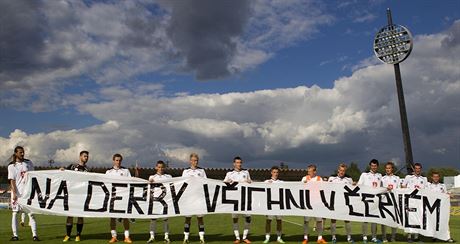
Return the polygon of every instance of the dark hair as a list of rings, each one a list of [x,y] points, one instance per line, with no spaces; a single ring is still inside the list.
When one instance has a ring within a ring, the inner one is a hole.
[[[376,159],[372,159],[371,161],[370,159],[369,165],[373,164],[377,164],[377,167],[379,165],[379,161]]]
[[[414,169],[415,167],[416,166],[420,166],[418,167],[422,168],[422,165],[419,163],[414,163]]]
[[[166,163],[161,160],[160,160],[156,162],[156,165],[163,164],[161,165],[166,165],[164,164]]]
[[[14,153],[9,157],[8,161],[10,161],[9,164],[14,164],[16,160],[16,155],[15,155],[20,149],[24,151],[24,148],[21,146],[16,146],[14,149]]]
[[[233,162],[235,162],[237,160],[241,160],[242,161],[241,157],[237,156],[235,158],[234,156]]]
[[[121,160],[122,162],[123,158],[122,155],[118,153],[117,153],[113,155],[112,159],[115,160],[115,158],[119,157]]]
[[[78,154],[81,156],[84,154],[88,154],[89,156],[89,152],[85,150],[83,151],[82,151]]]
[[[390,161],[386,163],[385,166],[390,165],[391,165],[393,169],[395,168],[395,164],[392,162]]]
[[[270,170],[270,172],[274,170],[278,170],[279,172],[280,168],[277,166],[272,166]]]
[[[313,164],[307,166],[307,170],[311,168],[312,168],[316,171],[317,170],[317,166]]]
[[[436,174],[440,176],[441,175],[439,171],[438,171],[435,170],[431,172],[431,176],[432,176]]]

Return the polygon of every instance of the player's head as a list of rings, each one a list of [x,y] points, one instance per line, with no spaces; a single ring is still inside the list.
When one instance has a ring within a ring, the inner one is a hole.
[[[433,171],[431,174],[431,179],[433,183],[439,183],[440,181],[440,173],[436,171]]]
[[[112,158],[113,160],[113,166],[116,168],[120,168],[121,166],[121,164],[123,159],[122,155],[117,153],[118,154],[114,154]]]
[[[189,158],[190,160],[190,164],[191,168],[197,168],[199,160],[199,157],[197,153],[191,153]]]
[[[370,160],[369,164],[370,170],[372,173],[376,173],[378,169],[379,163],[380,162],[376,159],[371,159],[373,160]]]
[[[165,168],[166,168],[166,164],[161,160],[160,160],[158,161],[157,162],[155,168],[156,169],[156,173],[160,175],[164,174]]]
[[[392,175],[394,172],[394,163],[390,161],[386,163],[385,166],[385,171],[387,175]]]
[[[312,165],[314,164],[310,165],[307,168],[307,173],[310,177],[314,177],[316,176],[316,172],[317,168],[316,165]]]
[[[337,169],[337,175],[340,177],[344,177],[346,173],[347,167],[348,166],[344,163],[340,163]]]
[[[16,146],[14,150],[13,161],[16,162],[22,162],[24,159],[25,151],[24,153],[24,148],[21,146]]]
[[[277,180],[279,176],[279,172],[280,170],[278,166],[273,166],[270,171],[271,173],[271,179],[276,180]]]
[[[418,176],[420,176],[422,171],[422,165],[419,163],[415,163],[414,166],[414,174]]]
[[[242,161],[241,157],[237,156],[235,158],[234,156],[233,163],[234,169],[238,171],[242,169],[242,165],[243,161]]]
[[[84,164],[86,164],[89,159],[89,152],[87,151],[81,151],[79,154],[80,162]]]

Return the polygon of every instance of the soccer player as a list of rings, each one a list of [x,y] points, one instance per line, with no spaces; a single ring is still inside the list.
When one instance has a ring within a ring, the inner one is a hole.
[[[363,185],[376,188],[377,187],[381,187],[382,185],[382,176],[381,174],[377,172],[379,164],[378,160],[376,159],[372,159],[369,163],[370,171],[366,173],[367,172],[362,173],[357,184],[359,185]],[[371,231],[372,237],[371,241],[375,243],[379,242],[381,241],[377,239],[377,224],[373,223],[371,223]],[[367,243],[367,228],[368,224],[367,222],[363,222],[362,224],[363,240],[364,243]]]
[[[202,168],[198,167],[199,159],[199,158],[198,154],[194,153],[193,152],[190,156],[190,167],[183,170],[182,177],[200,177],[207,178],[205,171]],[[205,236],[205,231],[204,224],[203,215],[197,215],[197,220],[199,229],[199,233],[200,243],[205,243],[204,234]],[[183,244],[189,243],[190,228],[191,220],[192,216],[187,216],[185,217],[184,228],[184,239]]]
[[[346,164],[342,163],[340,163],[337,170],[337,174],[333,175],[328,178],[328,182],[343,184],[351,186],[352,184],[353,186],[353,181],[351,177],[346,174],[347,166]],[[350,221],[344,221],[345,223],[345,227],[347,238],[347,242],[352,243],[354,242],[351,236],[351,225]],[[331,219],[331,228],[332,242],[335,243],[337,242],[336,233],[336,221],[335,219]]]
[[[18,146],[14,148],[14,153],[12,156],[12,160],[8,166],[8,180],[10,184],[11,194],[12,221],[11,223],[13,235],[10,240],[13,241],[19,241],[17,226],[17,212],[23,212],[17,201],[19,197],[23,194],[25,184],[26,176],[27,171],[33,171],[34,167],[32,161],[24,158],[25,153],[23,147]],[[33,214],[29,213],[29,223],[32,231],[33,241],[40,241],[37,235],[36,226],[36,222]]]
[[[446,184],[440,183],[440,173],[436,171],[433,171],[431,174],[431,183],[428,183],[426,189],[436,192],[441,193],[450,194],[447,190],[447,189],[445,185]],[[446,241],[450,243],[454,242],[455,241],[451,238]],[[438,240],[435,238],[433,238],[433,242]]]
[[[234,170],[227,173],[224,180],[225,183],[231,183],[235,182],[242,183],[251,183],[252,181],[249,174],[248,170],[242,169],[242,164],[243,162],[241,158],[237,156],[233,160],[233,164]],[[242,238],[244,243],[252,243],[248,238],[249,230],[251,222],[251,217],[249,214],[245,214],[245,220],[243,234]],[[235,235],[235,239],[234,243],[237,244],[241,242],[239,231],[239,224],[238,222],[239,218],[239,214],[232,214],[233,224],[233,230]]]
[[[263,243],[269,243],[271,230],[271,225],[272,219],[276,218],[276,224],[277,242],[280,243],[286,243],[281,239],[282,233],[282,217],[278,215],[272,216],[274,215],[268,215],[266,219],[266,226],[265,228],[266,232],[265,239]],[[265,180],[265,183],[279,183],[284,181],[278,179],[280,170],[278,166],[273,166],[271,169],[271,178],[267,180]]]
[[[414,171],[412,175],[407,175],[403,181],[402,186],[403,188],[414,189],[425,189],[428,183],[427,178],[421,175],[422,171],[422,165],[419,163],[415,163],[414,166]],[[412,239],[412,235],[410,232],[408,235],[408,242],[419,241],[419,238],[418,233],[414,233],[414,239]]]
[[[307,183],[313,181],[321,182],[322,178],[321,177],[316,175],[317,171],[317,169],[316,165],[309,165],[307,168],[307,175],[302,178],[300,182]],[[322,235],[323,231],[323,219],[317,216],[316,221],[316,229],[318,236],[317,243],[322,244],[328,243],[323,239]],[[310,217],[306,216],[304,218],[304,239],[302,243],[303,244],[307,244],[308,242],[309,226],[309,221]]]
[[[89,152],[87,151],[81,151],[79,154],[79,162],[75,164],[71,164],[67,167],[65,169],[70,170],[83,172],[87,172],[89,171],[86,165],[89,159]],[[66,234],[63,240],[63,242],[68,242],[70,239],[71,234],[73,225],[73,217],[67,217],[66,226]],[[82,217],[78,217],[76,226],[77,228],[77,233],[75,239],[76,242],[79,242],[81,239],[81,235],[83,227],[84,222]],[[65,168],[61,168],[59,169],[63,170]]]
[[[118,154],[114,154],[112,158],[113,162],[113,166],[110,170],[109,168],[106,172],[106,175],[114,176],[119,177],[131,177],[131,174],[129,170],[121,166],[122,161],[123,159],[122,155],[117,153]],[[114,243],[118,241],[117,237],[116,224],[116,218],[110,218],[111,238],[112,239],[108,242],[110,243]],[[123,218],[124,234],[124,242],[127,243],[132,243],[132,240],[130,239],[129,226],[130,228],[129,220],[125,218],[124,220]]]
[[[171,179],[173,177],[169,174],[165,174],[165,170],[166,166],[164,162],[160,160],[161,161],[157,161],[155,168],[156,170],[156,174],[154,175],[149,176],[149,181],[151,182],[155,182],[161,180]],[[147,243],[152,243],[155,241],[155,237],[156,223],[157,219],[151,219],[150,226],[150,237]],[[168,219],[164,217],[164,242],[166,243],[170,243],[169,234],[169,228]]]
[[[399,188],[401,184],[400,179],[398,176],[394,175],[394,163],[392,162],[387,162],[385,165],[385,171],[386,175],[382,177],[382,187],[386,188],[390,191],[394,189]],[[383,225],[381,226],[382,230],[382,236],[383,242],[388,242],[388,241],[386,233],[386,227],[387,226]],[[396,232],[397,228],[393,227],[391,229],[391,237],[390,241],[395,243]]]

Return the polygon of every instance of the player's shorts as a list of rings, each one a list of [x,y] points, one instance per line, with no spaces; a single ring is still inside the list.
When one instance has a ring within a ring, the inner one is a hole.
[[[184,217],[189,218],[190,218],[194,216],[201,218],[205,216],[203,215],[188,215]]]
[[[277,220],[281,220],[282,218],[282,216],[278,215],[267,215],[266,218],[270,220],[276,219]]]
[[[304,216],[304,221],[308,221],[311,219],[309,218],[314,218],[314,217]],[[321,221],[324,219],[320,217],[316,217],[315,219],[317,220],[315,221]]]
[[[11,199],[10,204],[11,208],[13,212],[17,212],[22,211],[22,209],[18,202],[19,201],[13,201],[13,199]]]
[[[232,214],[232,218],[239,218],[240,215],[245,216],[243,217],[248,217],[252,216],[249,214]]]

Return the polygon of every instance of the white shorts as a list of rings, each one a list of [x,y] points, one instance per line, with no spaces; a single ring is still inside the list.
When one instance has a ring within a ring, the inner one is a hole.
[[[13,212],[17,212],[22,211],[22,209],[20,205],[19,206],[18,201],[13,201],[13,199],[11,199],[10,204],[11,208]]]
[[[239,218],[240,215],[243,215],[245,217],[249,217],[252,215],[248,214],[232,214],[232,218]]]
[[[305,216],[304,219],[304,221],[309,221],[311,217],[312,219],[314,217],[312,217]],[[323,219],[324,218],[316,217],[316,221],[322,221]]]
[[[282,220],[282,216],[278,215],[268,215],[265,217],[269,220],[273,220],[274,219],[278,220]]]

